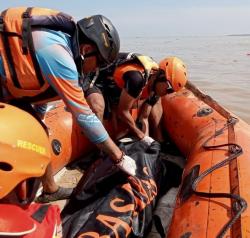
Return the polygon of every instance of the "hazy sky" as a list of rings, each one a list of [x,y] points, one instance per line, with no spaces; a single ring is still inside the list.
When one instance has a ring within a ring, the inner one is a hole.
[[[9,7],[18,6],[37,6],[56,9],[63,11],[72,15],[77,19],[94,14],[102,14],[110,18],[118,29],[121,36],[144,36],[193,35],[216,35],[233,34],[250,33],[250,0],[160,0],[73,0],[1,0],[0,5],[1,10]]]

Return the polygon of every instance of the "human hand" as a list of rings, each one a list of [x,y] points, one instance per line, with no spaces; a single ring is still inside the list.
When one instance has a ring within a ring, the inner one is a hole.
[[[148,146],[150,146],[155,140],[152,138],[148,136],[144,136],[143,140],[142,138],[141,141],[142,142],[144,143]]]
[[[118,167],[123,171],[129,175],[133,176],[137,173],[136,172],[137,167],[135,161],[130,157],[126,155],[123,155],[122,159],[118,164],[117,162],[117,167]]]

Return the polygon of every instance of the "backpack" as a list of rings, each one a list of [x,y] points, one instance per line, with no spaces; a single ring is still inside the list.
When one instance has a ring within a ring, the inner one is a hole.
[[[32,35],[32,29],[39,28],[45,28],[64,32],[72,36],[73,46],[73,56],[79,71],[81,66],[80,59],[81,59],[79,50],[78,35],[76,24],[71,16],[61,12],[44,8],[31,8],[19,7],[17,8],[10,8],[2,12],[0,18],[0,55],[2,58],[6,79],[4,83],[10,94],[16,98],[28,98],[32,97],[32,101],[38,101],[47,96],[51,97],[52,89],[43,77],[39,64],[36,58]]]

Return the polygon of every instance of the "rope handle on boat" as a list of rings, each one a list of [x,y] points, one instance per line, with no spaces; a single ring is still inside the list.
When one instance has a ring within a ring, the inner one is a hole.
[[[195,96],[212,108],[225,118],[228,120],[230,120],[232,117],[230,113],[231,112],[229,112],[219,104],[212,98],[204,93],[192,83],[189,81],[188,81],[185,86],[185,88],[192,92]]]
[[[215,193],[201,192],[196,190],[197,187],[201,180],[205,178],[207,175],[220,168],[228,164],[242,154],[243,154],[243,150],[241,146],[235,143],[230,143],[215,145],[208,145],[208,142],[212,139],[218,136],[223,133],[223,131],[231,125],[235,125],[238,121],[238,119],[231,117],[232,118],[228,119],[227,123],[224,127],[219,130],[216,131],[215,134],[210,137],[204,142],[202,146],[206,149],[209,150],[222,148],[228,146],[229,148],[230,155],[224,160],[216,164],[210,168],[203,172],[196,178],[192,184],[192,189],[195,194],[202,197],[213,198],[227,198],[234,199],[235,201],[233,205],[234,211],[234,215],[223,227],[217,236],[217,238],[222,238],[226,233],[228,229],[230,229],[247,207],[247,203],[246,200],[238,195],[229,193]]]
[[[234,125],[238,122],[238,119],[231,116],[230,112],[224,108],[208,95],[204,94],[202,91],[189,81],[188,81],[185,87],[190,91],[198,98],[208,105],[216,111],[225,118],[227,119],[227,123],[224,127],[217,131],[203,143],[203,148],[208,150],[221,148],[227,146],[229,147],[229,151],[231,155],[221,162],[213,166],[199,175],[194,181],[192,185],[192,189],[195,194],[203,197],[214,198],[222,197],[234,199],[235,201],[233,205],[236,211],[235,215],[224,225],[220,232],[217,236],[217,238],[222,238],[226,233],[228,229],[230,229],[247,207],[247,203],[245,199],[244,199],[238,195],[229,193],[212,193],[202,192],[196,191],[196,187],[201,180],[209,174],[218,169],[228,164],[242,154],[243,150],[241,146],[235,143],[231,143],[216,145],[213,146],[208,144],[209,141],[223,133],[223,131],[227,128],[230,134],[230,129],[233,129]]]

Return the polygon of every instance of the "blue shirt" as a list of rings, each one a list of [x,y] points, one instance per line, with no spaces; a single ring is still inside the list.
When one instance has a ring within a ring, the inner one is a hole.
[[[71,37],[67,34],[60,31],[56,31],[47,29],[39,29],[32,32],[36,56],[40,66],[43,76],[61,98],[72,113],[76,118],[86,136],[94,143],[99,143],[103,142],[108,138],[108,134],[101,122],[89,107],[84,97],[82,89],[78,84],[78,72],[73,57],[71,41]],[[0,58],[0,73],[3,79],[5,75],[1,57]]]

